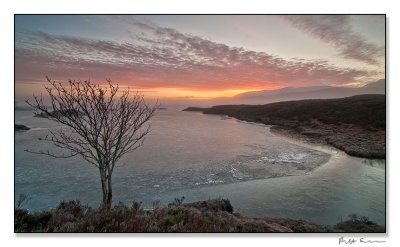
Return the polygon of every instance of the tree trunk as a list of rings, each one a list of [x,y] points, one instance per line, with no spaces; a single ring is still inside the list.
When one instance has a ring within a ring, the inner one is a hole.
[[[105,207],[109,209],[111,208],[112,200],[112,189],[111,178],[111,174],[108,174],[108,172],[100,170],[101,181],[102,187],[103,200],[102,204],[104,208]]]
[[[107,184],[107,189],[106,204],[110,207],[111,207],[112,201],[112,188],[111,179],[111,175],[110,173],[107,177],[107,181],[108,185]]]

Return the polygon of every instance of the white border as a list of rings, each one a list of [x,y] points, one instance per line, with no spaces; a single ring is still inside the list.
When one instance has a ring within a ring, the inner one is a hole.
[[[44,235],[40,234],[17,236],[13,233],[13,187],[14,167],[13,132],[14,58],[14,14],[43,13],[57,14],[68,13],[100,13],[115,14],[149,13],[153,14],[172,13],[255,13],[263,14],[284,13],[358,13],[363,14],[368,13],[387,14],[387,95],[389,120],[387,133],[388,137],[387,183],[388,189],[387,199],[388,233],[384,238],[387,244],[372,245],[364,244],[364,246],[394,246],[400,244],[398,223],[400,216],[398,212],[400,207],[398,194],[399,180],[396,176],[399,172],[400,161],[394,155],[400,151],[396,138],[400,138],[400,134],[397,126],[400,126],[398,115],[399,99],[399,74],[400,34],[399,30],[400,10],[396,8],[395,1],[375,0],[352,1],[346,0],[325,1],[321,0],[289,0],[265,1],[249,0],[245,1],[229,0],[144,0],[140,1],[124,0],[28,0],[2,0],[0,9],[1,51],[0,70],[2,74],[1,78],[0,99],[2,107],[1,138],[0,152],[2,157],[0,179],[0,238],[3,246],[104,246],[126,245],[145,246],[153,245],[162,247],[167,246],[254,246],[338,246],[338,234],[202,234],[171,234],[167,235],[153,234],[114,234],[97,235],[78,234],[70,235],[62,234]],[[368,235],[368,238],[382,239],[382,235]],[[349,234],[344,234],[348,237],[358,237],[361,235]]]

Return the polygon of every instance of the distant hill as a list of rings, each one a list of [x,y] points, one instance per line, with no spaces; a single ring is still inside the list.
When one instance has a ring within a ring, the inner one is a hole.
[[[364,88],[380,88],[378,89],[383,90],[383,94],[386,86],[385,79],[380,79],[382,80],[378,80],[377,82],[370,83],[364,86]]]
[[[287,94],[300,93],[309,92],[313,92],[331,88],[330,86],[312,86],[310,87],[287,87],[274,90],[270,90],[254,91],[244,93],[234,96],[236,98],[243,98],[260,97],[278,95]]]
[[[308,99],[319,99],[340,98],[364,94],[385,94],[385,79],[382,79],[376,82],[370,83],[362,87],[355,88],[343,87],[322,86],[300,87],[287,87],[275,90],[265,90],[242,93],[230,98],[219,99],[214,100],[219,104],[263,104],[284,101]]]
[[[261,105],[220,105],[198,110],[206,114],[214,114],[227,115],[242,120],[280,126],[293,130],[297,133],[307,136],[311,136],[315,139],[334,146],[342,150],[351,155],[370,158],[385,158],[386,152],[386,100],[385,95],[373,94],[375,95],[361,95],[336,99],[314,99],[280,102]],[[185,109],[188,110],[194,110],[197,108]]]

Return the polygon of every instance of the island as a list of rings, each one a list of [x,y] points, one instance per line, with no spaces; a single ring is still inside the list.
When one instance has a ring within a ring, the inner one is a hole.
[[[182,110],[185,111],[192,111],[203,112],[209,109],[209,108],[194,107],[189,107]]]
[[[272,125],[271,131],[280,134],[294,136],[309,141],[330,145],[345,152],[350,155],[359,157],[385,159],[386,155],[386,99],[385,95],[377,94],[369,94],[367,95],[360,95],[343,98],[329,99],[312,99],[280,102],[261,105],[219,105],[208,108],[190,107],[183,110],[188,111],[198,111],[207,114],[215,114],[227,116],[246,121],[262,123],[268,125]]]
[[[30,128],[24,125],[20,124],[15,124],[15,129],[14,127],[15,131],[27,130],[31,129]]]

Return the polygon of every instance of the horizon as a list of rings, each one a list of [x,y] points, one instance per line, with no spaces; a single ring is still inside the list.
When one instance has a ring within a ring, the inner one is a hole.
[[[351,88],[355,89],[374,84],[383,84],[386,86],[386,79],[380,79],[380,80],[361,86],[357,87],[335,86],[311,86],[295,87],[289,86],[276,89],[264,90],[252,91],[248,91],[230,96],[211,98],[179,97],[181,98],[165,98],[161,99],[153,98],[145,98],[146,102],[150,103],[152,104],[156,102],[161,103],[161,106],[196,106],[191,104],[196,104],[203,107],[208,106],[210,107],[216,104],[225,104],[229,102],[226,100],[231,100],[230,103],[244,103],[237,97],[248,95],[253,96],[255,95],[251,93],[272,92],[278,92],[273,95],[285,96],[285,92],[281,93],[280,90],[290,89],[315,88],[320,87],[320,89],[313,92],[320,92],[320,90],[336,88]],[[24,102],[30,98],[26,98],[18,99],[16,98],[14,106],[17,107],[22,107],[29,106]],[[284,100],[275,100],[269,101],[266,99],[266,104],[277,102],[303,100],[303,98],[295,98]],[[338,97],[326,97],[326,99],[335,98],[344,98],[348,97],[357,96],[357,94],[351,94],[347,95],[343,95]],[[42,95],[44,101],[47,102],[49,99],[47,95]],[[362,94],[381,94],[381,92],[368,92]],[[131,93],[141,93],[141,91],[130,90]],[[305,98],[306,99],[317,99],[312,97]],[[126,90],[126,88],[122,88],[121,90]],[[305,93],[309,93],[309,91],[305,91]],[[251,101],[246,103],[251,104]],[[19,103],[25,103],[22,105]]]
[[[385,15],[261,15],[253,16],[243,15],[201,16],[183,15],[64,15],[16,15],[15,34],[15,75],[16,99],[42,93],[46,75],[58,81],[90,79],[96,83],[103,83],[107,77],[121,85],[143,93],[147,99],[176,100],[207,100],[224,97],[231,97],[245,92],[280,89],[287,87],[331,86],[336,87],[360,87],[385,78]]]

